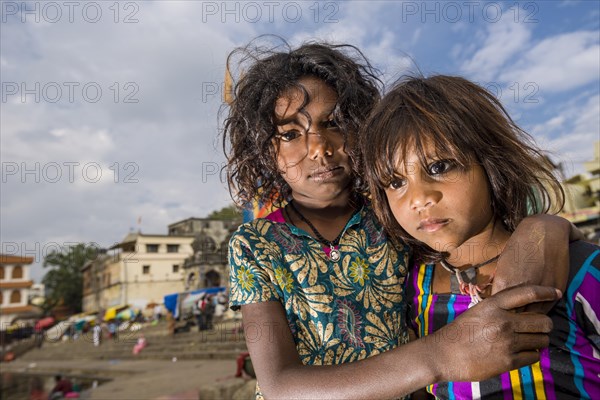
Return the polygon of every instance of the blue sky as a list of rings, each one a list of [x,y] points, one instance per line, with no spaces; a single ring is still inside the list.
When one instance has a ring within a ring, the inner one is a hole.
[[[167,224],[193,216],[201,217],[230,203],[228,194],[216,171],[225,161],[219,146],[217,116],[226,55],[234,48],[265,32],[281,35],[294,45],[312,39],[351,43],[359,47],[390,81],[417,68],[426,74],[439,73],[462,75],[495,91],[516,121],[534,136],[539,146],[551,152],[555,161],[562,162],[568,175],[582,171],[582,163],[593,157],[592,143],[600,136],[600,1],[492,2],[353,1],[227,2],[173,1],[73,2],[70,7],[61,2],[28,2],[23,10],[21,2],[1,1],[0,64],[2,98],[0,118],[2,177],[0,234],[4,253],[34,256],[33,278],[38,281],[44,273],[40,263],[47,252],[79,241],[109,246],[123,238],[141,217],[141,230],[146,233],[166,233]]]

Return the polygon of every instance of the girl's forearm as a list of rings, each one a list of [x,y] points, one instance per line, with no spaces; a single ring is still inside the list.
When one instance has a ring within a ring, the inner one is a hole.
[[[520,223],[508,242],[498,262],[497,274],[493,284],[492,293],[498,292],[506,288],[526,284],[531,284],[552,286],[564,291],[566,286],[569,258],[569,238],[575,239],[579,238],[578,232],[569,221],[560,217],[544,214],[527,217]]]

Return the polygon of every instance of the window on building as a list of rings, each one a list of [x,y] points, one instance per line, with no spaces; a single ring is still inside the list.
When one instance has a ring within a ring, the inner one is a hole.
[[[109,274],[111,273],[107,274],[107,286],[110,286],[111,284],[111,274]]]
[[[3,292],[0,292],[0,305],[4,304],[3,303],[3,299],[4,295],[3,297]]]
[[[10,303],[20,303],[21,301],[21,294],[19,290],[13,290],[10,296]]]
[[[159,245],[157,244],[146,244],[146,252],[149,253],[158,253]]]
[[[179,244],[168,244],[167,247],[167,252],[170,253],[178,253],[179,249]]]
[[[145,274],[149,274],[150,272],[150,265],[145,265],[144,264],[142,273]]]
[[[23,269],[21,265],[17,265],[13,267],[12,272],[12,279],[19,279],[23,278]]]
[[[172,272],[174,273],[178,273],[179,271],[179,265],[175,264],[172,267]]]
[[[4,280],[4,267],[2,266],[0,266],[0,280]]]

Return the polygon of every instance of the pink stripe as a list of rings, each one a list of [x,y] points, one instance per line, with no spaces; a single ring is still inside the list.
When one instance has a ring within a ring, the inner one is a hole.
[[[544,348],[540,353],[540,366],[544,382],[544,387],[547,400],[556,400],[556,396],[554,388],[554,383],[550,368],[550,360],[548,348]]]
[[[453,392],[455,393],[456,397],[457,398],[461,399],[462,398],[472,398],[472,389],[471,382],[453,382]]]
[[[593,348],[588,339],[583,335],[585,335],[577,325],[576,341],[573,347],[573,350],[579,352],[578,359],[581,364],[583,374],[582,378],[584,387],[587,393],[594,398],[597,393],[600,393],[600,384],[598,381],[598,376],[600,373],[600,362],[593,356]],[[581,377],[581,372],[579,374]]]
[[[279,223],[284,223],[286,222],[283,216],[283,214],[282,209],[277,209],[265,217],[265,219],[271,220],[271,221]]]
[[[586,274],[579,288],[574,292],[571,300],[572,308],[570,317],[571,321],[571,327],[574,325],[576,329],[575,338],[575,342],[572,349],[580,355],[575,355],[580,363],[583,371],[579,371],[579,376],[583,375],[582,378],[584,388],[591,397],[600,390],[600,385],[597,378],[600,373],[600,362],[593,356],[593,348],[580,326],[572,322],[577,320],[576,310],[575,306],[577,303],[576,297],[578,293],[589,302],[594,307],[597,313],[597,307],[594,306],[597,302],[598,295],[597,294],[600,287],[599,283],[591,274]]]
[[[505,400],[512,400],[512,388],[510,380],[510,376],[508,372],[507,372],[500,375],[502,390],[504,397]]]
[[[435,306],[437,304],[438,296],[437,294],[433,294],[430,290],[430,304],[428,322],[428,330],[427,334],[433,334],[435,330],[434,322]]]

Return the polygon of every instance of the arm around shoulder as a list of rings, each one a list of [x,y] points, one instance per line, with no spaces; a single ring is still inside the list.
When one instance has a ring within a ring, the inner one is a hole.
[[[363,398],[391,398],[406,395],[437,381],[447,381],[484,380],[505,371],[533,363],[539,359],[539,354],[535,350],[548,345],[548,333],[552,328],[551,320],[547,316],[533,314],[523,315],[512,312],[513,308],[520,307],[534,301],[551,301],[559,297],[555,289],[529,286],[509,289],[484,301],[462,315],[453,322],[431,335],[364,360],[339,365],[321,366],[302,365],[281,303],[272,301],[242,306],[243,320],[247,344],[264,398],[287,398],[304,399],[325,398],[340,399]],[[481,357],[482,354],[494,354],[495,357]]]
[[[508,242],[498,262],[498,272],[493,284],[492,293],[498,292],[506,288],[526,284],[552,286],[564,291],[568,276],[569,254],[569,239],[578,239],[579,232],[570,222],[563,218],[557,216],[545,214],[538,214],[526,218],[520,223]],[[548,305],[546,311],[552,306]]]

